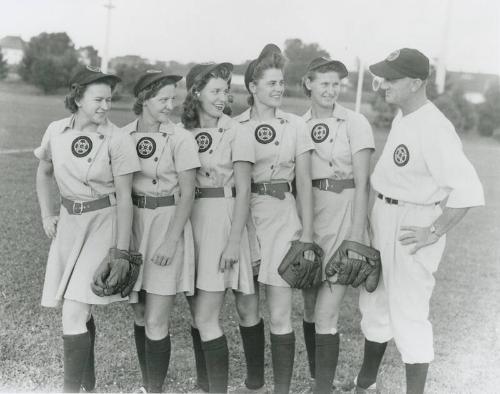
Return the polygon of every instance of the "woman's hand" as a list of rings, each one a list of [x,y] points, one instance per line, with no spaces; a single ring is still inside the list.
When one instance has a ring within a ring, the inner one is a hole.
[[[177,246],[177,242],[172,241],[170,238],[167,238],[160,246],[156,251],[153,256],[151,260],[153,263],[162,266],[166,266],[171,264],[173,260]]]
[[[48,216],[43,218],[42,217],[43,227],[43,228],[47,237],[52,239],[55,238],[57,229],[57,225],[59,218],[59,216]]]
[[[233,265],[239,261],[240,243],[239,241],[233,241],[229,240],[222,254],[219,264],[219,271],[223,273],[226,269],[230,269]]]

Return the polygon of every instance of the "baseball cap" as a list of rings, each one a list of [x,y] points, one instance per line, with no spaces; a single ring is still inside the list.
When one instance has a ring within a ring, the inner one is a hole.
[[[221,67],[227,68],[231,73],[233,69],[233,64],[228,62],[223,62],[221,63],[207,63],[197,64],[192,67],[189,71],[186,77],[186,87],[189,92],[194,84],[199,81],[203,79],[206,75],[218,68]]]
[[[430,66],[429,65],[429,59],[424,54],[417,50],[410,48],[402,48],[391,53],[382,61],[369,66],[369,70],[376,76],[384,78],[389,80],[407,77],[421,79],[423,80],[428,78]]]
[[[102,72],[98,67],[87,66],[79,70],[71,77],[70,82],[70,89],[74,84],[83,85],[87,85],[97,81],[106,79],[110,81],[113,86],[120,82],[122,79],[117,76],[112,74],[106,74]]]
[[[257,65],[264,59],[270,56],[274,53],[282,53],[279,47],[273,43],[269,43],[263,48],[258,58],[250,62],[245,72],[244,78],[245,86],[249,92],[249,83],[252,81],[254,72]]]
[[[348,71],[344,63],[340,61],[336,60],[328,59],[324,57],[317,57],[311,61],[307,68],[306,72],[313,71],[324,66],[330,65],[335,68],[335,70],[339,75],[340,79],[344,78],[348,75]]]
[[[135,96],[137,97],[140,92],[154,83],[161,80],[168,80],[172,84],[174,84],[181,80],[183,77],[179,75],[168,74],[160,70],[147,70],[139,79],[136,83],[133,90]]]

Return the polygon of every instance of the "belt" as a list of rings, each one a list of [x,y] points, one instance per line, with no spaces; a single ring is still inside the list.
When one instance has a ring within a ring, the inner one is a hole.
[[[345,189],[351,189],[355,187],[354,179],[341,179],[341,180],[326,178],[316,179],[312,180],[312,186],[324,191],[328,191],[336,193],[341,193]]]
[[[286,182],[275,183],[267,182],[263,182],[261,183],[251,183],[251,192],[256,193],[260,195],[269,195],[282,200],[285,198],[285,192],[291,192],[291,188],[290,183]]]
[[[195,190],[195,199],[204,198],[217,198],[232,197],[236,197],[236,191],[235,187],[230,188],[230,193],[228,188],[221,187],[207,188],[200,188],[196,187]]]
[[[172,195],[156,197],[155,196],[137,195],[132,195],[132,203],[139,208],[154,209],[160,207],[171,206],[175,205],[175,197]]]
[[[109,207],[112,205],[109,196],[107,196],[96,200],[80,202],[71,200],[61,196],[61,203],[66,209],[70,215],[80,215],[84,213],[93,211]]]
[[[398,205],[402,205],[406,203],[406,202],[395,199],[385,196],[378,192],[377,197],[380,199],[384,201],[388,204]],[[417,204],[411,203],[409,204],[420,205],[439,205],[440,203],[440,201],[429,204]]]

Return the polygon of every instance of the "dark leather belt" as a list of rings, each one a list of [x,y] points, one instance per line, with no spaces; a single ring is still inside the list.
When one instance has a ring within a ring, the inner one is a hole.
[[[291,192],[291,188],[289,183],[287,182],[274,183],[268,182],[263,182],[261,183],[251,183],[251,192],[256,193],[260,195],[269,195],[282,200],[285,198],[285,192]]]
[[[96,200],[80,202],[71,200],[61,196],[61,203],[66,209],[70,215],[80,215],[84,213],[93,211],[109,207],[112,205],[109,197],[107,196]]]
[[[378,192],[377,197],[380,199],[384,201],[389,204],[398,205],[404,204],[404,202],[402,201],[385,196],[383,194],[379,193]],[[434,203],[428,204],[431,205],[439,205],[440,203],[439,201]],[[414,204],[417,205],[425,205],[423,204]],[[412,204],[414,203],[409,203]]]
[[[312,182],[312,186],[324,191],[328,191],[336,193],[341,193],[345,189],[351,189],[355,187],[354,179],[341,179],[341,180],[326,178],[320,179],[314,179]]]
[[[132,195],[132,203],[139,208],[154,209],[160,207],[171,206],[175,205],[175,199],[173,195],[156,197],[155,196],[137,195]]]
[[[204,198],[217,198],[232,197],[236,197],[236,190],[233,186],[231,189],[231,196],[226,196],[225,189],[224,187],[217,187],[213,188],[195,188],[195,199]]]

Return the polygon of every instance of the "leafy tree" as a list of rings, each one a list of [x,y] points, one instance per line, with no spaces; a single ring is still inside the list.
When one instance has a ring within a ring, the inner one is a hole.
[[[478,130],[481,135],[486,136],[491,136],[495,130],[500,128],[500,83],[498,82],[491,85],[486,91],[484,95],[485,97],[485,102],[478,106],[478,116],[479,120],[478,125]]]
[[[7,61],[3,59],[3,55],[0,47],[0,80],[4,79],[7,77],[8,71],[8,66]]]
[[[98,51],[93,46],[89,45],[89,46],[82,47],[78,49],[79,55],[80,53],[80,60],[81,62],[89,65],[95,67],[101,67],[101,58],[98,54]],[[87,59],[89,60],[83,60],[85,59],[83,58]]]
[[[115,66],[115,74],[121,78],[122,82],[118,85],[121,90],[125,92],[133,94],[133,88],[140,75],[149,69],[157,68],[148,63],[144,61],[140,63],[132,65],[122,63]]]

